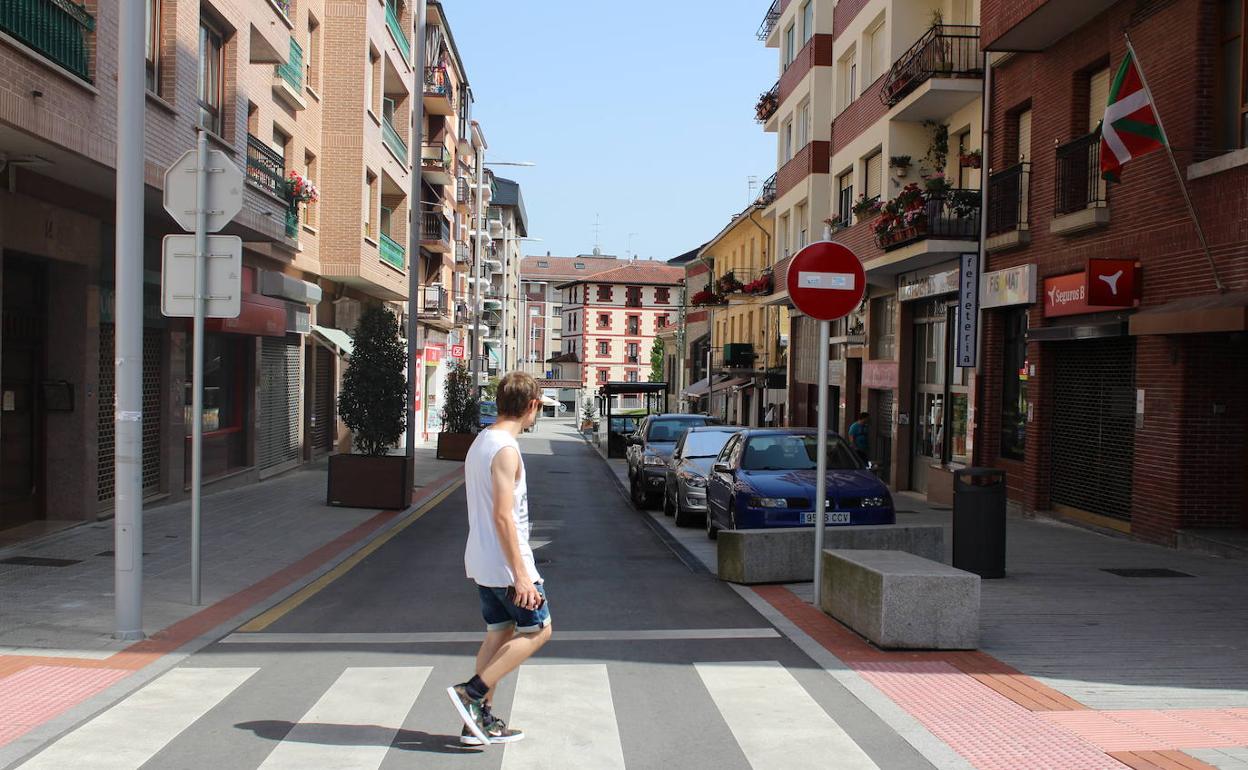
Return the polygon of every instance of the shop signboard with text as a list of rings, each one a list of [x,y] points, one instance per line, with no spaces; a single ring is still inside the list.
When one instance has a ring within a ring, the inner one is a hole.
[[[980,305],[982,309],[987,309],[1017,305],[1032,304],[1036,301],[1036,265],[1032,263],[984,273],[981,280]]]
[[[1087,272],[1074,273],[1046,278],[1044,282],[1044,317],[1056,317],[1119,310],[1117,306],[1092,305],[1089,300],[1087,278]]]

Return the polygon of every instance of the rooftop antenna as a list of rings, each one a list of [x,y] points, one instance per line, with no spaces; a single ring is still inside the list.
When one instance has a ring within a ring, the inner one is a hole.
[[[595,217],[594,232],[594,254],[601,254],[600,233],[600,219],[599,214],[596,213]]]
[[[758,176],[754,175],[749,175],[747,178],[748,197],[747,202],[753,202],[757,197],[755,192],[758,187]]]
[[[631,245],[633,237],[638,234],[634,232],[630,232],[628,235],[628,246],[626,251],[626,255],[633,259],[636,259],[636,253],[632,249]]]

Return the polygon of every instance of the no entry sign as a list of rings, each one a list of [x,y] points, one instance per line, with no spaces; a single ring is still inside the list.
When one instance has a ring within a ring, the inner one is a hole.
[[[865,275],[860,261],[851,250],[840,244],[827,241],[820,241],[805,247],[795,254],[787,274],[787,288],[794,305],[804,314],[818,320],[830,321],[846,317],[861,303],[865,290]]]

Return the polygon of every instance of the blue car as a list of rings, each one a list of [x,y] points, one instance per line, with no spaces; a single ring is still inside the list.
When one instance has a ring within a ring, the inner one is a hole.
[[[707,537],[715,539],[720,529],[744,529],[809,526],[815,524],[814,511],[817,442],[814,429],[749,429],[736,434],[725,445],[715,460],[707,482]],[[867,525],[895,523],[895,510],[889,490],[866,465],[845,439],[837,435],[827,437],[827,499],[825,522],[829,525]]]

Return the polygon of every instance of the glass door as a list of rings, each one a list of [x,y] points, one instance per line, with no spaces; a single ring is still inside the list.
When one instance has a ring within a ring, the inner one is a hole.
[[[945,439],[945,417],[947,404],[946,385],[946,352],[949,323],[945,303],[941,301],[924,301],[916,306],[914,314],[914,400],[911,463],[911,489],[926,493],[929,466],[942,460]]]

